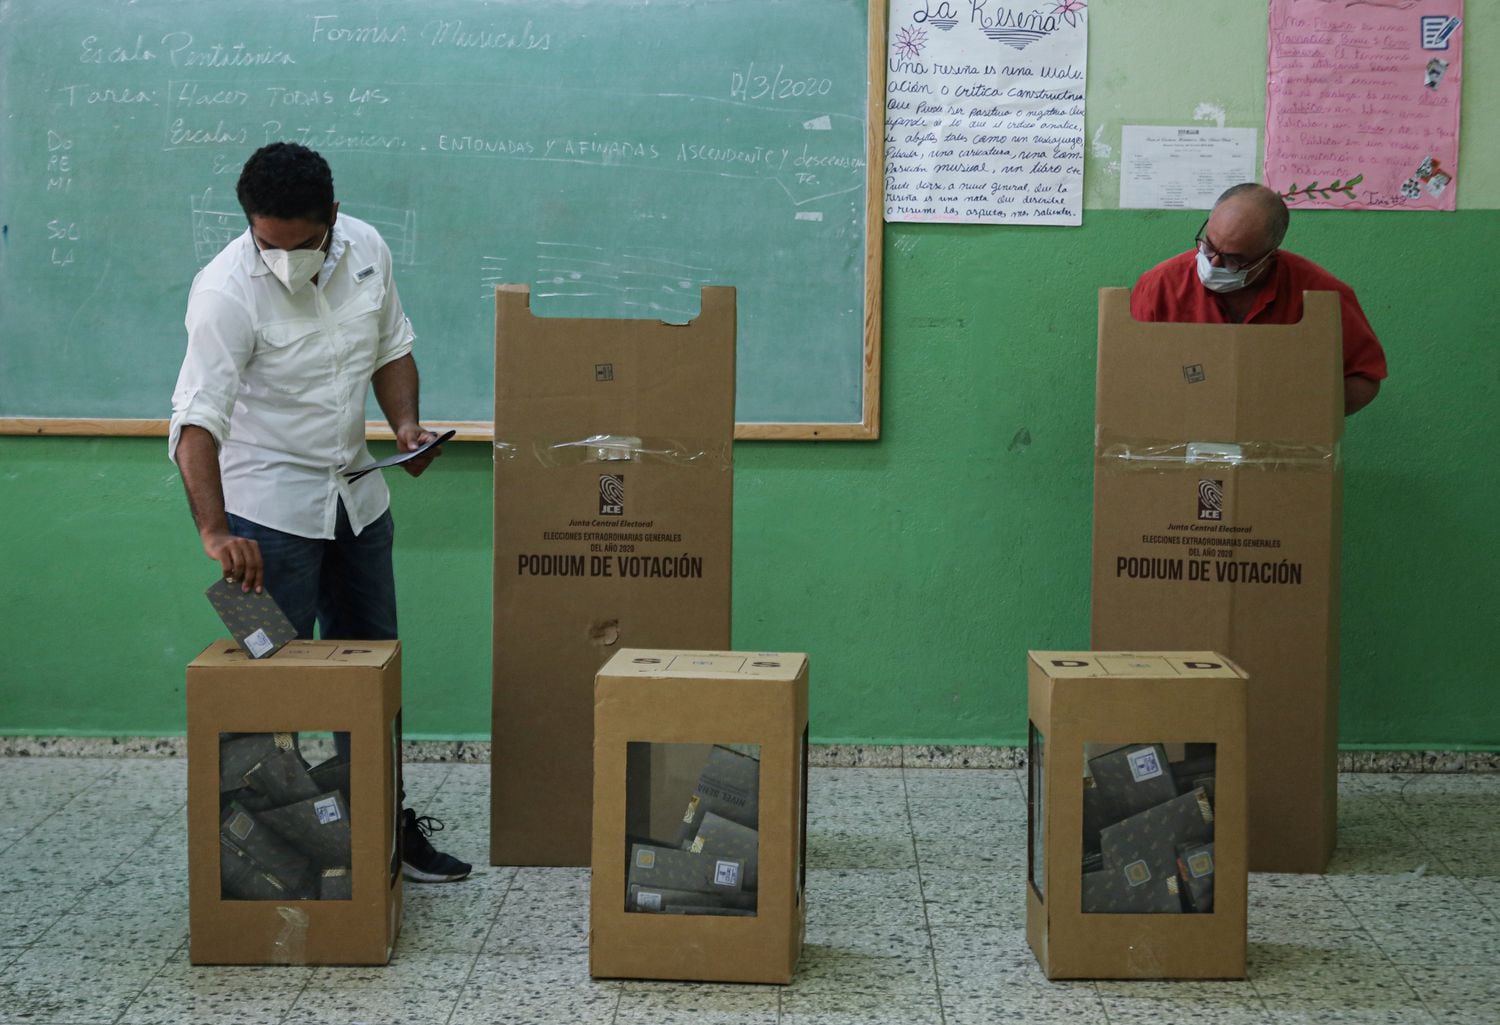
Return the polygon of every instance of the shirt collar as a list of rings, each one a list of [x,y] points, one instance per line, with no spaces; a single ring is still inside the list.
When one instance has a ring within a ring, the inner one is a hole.
[[[1270,259],[1268,267],[1259,285],[1255,287],[1255,297],[1245,320],[1246,324],[1254,317],[1274,303],[1280,290],[1279,278],[1281,273],[1282,263],[1279,258],[1280,254],[1278,250]]]
[[[339,262],[347,248],[353,245],[353,241],[344,230],[343,219],[337,218],[332,229],[332,238],[327,256],[320,274],[320,281],[326,280],[328,275]]]

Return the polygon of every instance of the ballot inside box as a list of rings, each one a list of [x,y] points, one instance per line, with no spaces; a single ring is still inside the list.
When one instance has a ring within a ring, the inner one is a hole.
[[[715,914],[728,909],[740,914],[755,914],[758,876],[760,763],[758,745],[671,744],[632,742],[627,745],[626,816],[627,827],[625,911],[643,913]]]
[[[349,737],[346,732],[314,739],[313,747],[332,746],[338,753],[314,766],[307,762],[297,733],[220,733],[220,881],[223,900],[348,900],[352,898],[352,848],[351,813],[347,794]]]

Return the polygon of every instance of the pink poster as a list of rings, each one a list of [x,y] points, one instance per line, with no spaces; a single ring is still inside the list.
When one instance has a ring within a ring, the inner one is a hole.
[[[1294,207],[1455,210],[1457,184],[1464,0],[1271,0],[1268,40],[1267,114],[1264,179]]]

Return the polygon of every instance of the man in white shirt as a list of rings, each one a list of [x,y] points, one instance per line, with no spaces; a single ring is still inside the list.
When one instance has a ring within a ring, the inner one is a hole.
[[[365,399],[370,386],[404,453],[435,438],[419,424],[419,377],[412,353],[413,332],[396,292],[389,249],[372,226],[338,213],[331,172],[320,155],[294,143],[274,143],[255,152],[244,166],[236,191],[250,226],[197,275],[190,293],[186,318],[188,346],[173,398],[168,451],[180,470],[205,553],[246,590],[268,590],[302,637],[312,637],[315,621],[323,638],[392,640],[397,634],[389,491],[378,471],[349,482],[339,471],[372,462],[365,440]],[[405,875],[418,881],[447,881],[467,877],[472,866],[434,850],[426,837],[442,824],[404,810]],[[436,448],[402,465],[408,473],[419,476],[442,449]]]

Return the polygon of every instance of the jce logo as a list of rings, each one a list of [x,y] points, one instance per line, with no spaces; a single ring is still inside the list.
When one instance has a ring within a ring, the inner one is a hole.
[[[1198,481],[1198,519],[1218,521],[1222,519],[1223,485],[1223,480],[1205,480]]]
[[[599,480],[599,516],[622,516],[624,496],[623,475],[600,475]]]

